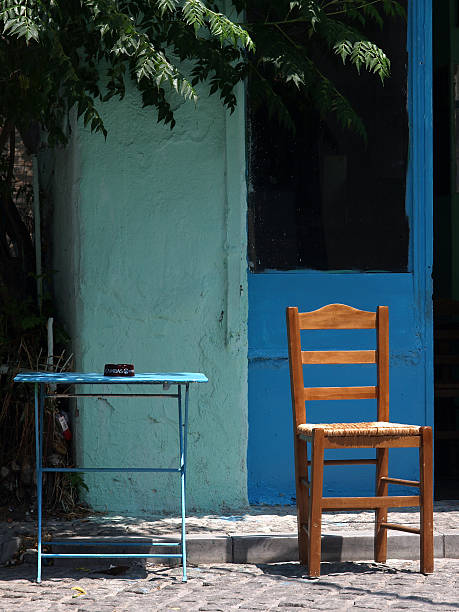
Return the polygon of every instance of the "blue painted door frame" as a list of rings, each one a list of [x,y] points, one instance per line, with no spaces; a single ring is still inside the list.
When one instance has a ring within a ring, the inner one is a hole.
[[[290,395],[284,307],[296,305],[302,310],[311,310],[332,302],[342,302],[367,310],[375,310],[378,304],[388,305],[390,314],[390,383],[391,419],[395,421],[433,425],[432,259],[433,230],[432,225],[432,11],[431,0],[408,0],[408,102],[410,138],[406,201],[406,209],[410,224],[409,269],[408,273],[339,273],[295,270],[285,272],[249,273],[249,407],[248,490],[250,503],[289,504],[294,498],[293,455]],[[325,493],[331,495],[373,494],[374,484],[370,466],[360,466],[354,469],[329,468],[326,475]],[[373,418],[372,407],[364,400],[352,407],[352,413],[344,416],[345,402],[311,402],[307,412],[311,421],[367,420]],[[405,478],[416,478],[418,463],[416,449],[393,449],[391,459],[391,474]],[[347,380],[349,384],[369,384],[374,372],[368,372],[369,381],[352,382],[353,371],[339,365],[333,374],[337,385]],[[368,348],[368,335],[353,332],[354,348]],[[330,384],[319,366],[312,384]],[[361,456],[360,451],[354,451],[354,456]]]

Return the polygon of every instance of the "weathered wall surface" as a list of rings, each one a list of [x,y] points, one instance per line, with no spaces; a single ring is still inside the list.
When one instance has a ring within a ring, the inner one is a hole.
[[[76,356],[76,369],[101,372],[105,362],[134,363],[137,371],[203,371],[211,382],[191,389],[188,460],[188,508],[215,510],[247,503],[246,447],[247,443],[247,305],[246,270],[244,111],[242,103],[231,117],[216,98],[204,93],[196,109],[191,103],[177,105],[175,130],[156,123],[153,112],[142,109],[136,92],[130,92],[122,102],[112,102],[104,107],[104,116],[109,133],[108,141],[79,127],[70,148],[56,156],[54,180],[54,252],[55,286],[60,309],[72,335]],[[170,400],[109,399],[81,401],[74,422],[78,462],[82,465],[177,467],[177,406]],[[177,475],[112,473],[84,476],[89,487],[88,502],[97,509],[136,514],[179,509],[179,480]]]

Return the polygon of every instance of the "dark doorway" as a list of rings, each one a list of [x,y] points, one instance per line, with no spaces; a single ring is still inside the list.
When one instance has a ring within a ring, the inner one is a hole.
[[[434,110],[434,265],[433,273],[434,289],[434,357],[435,379],[435,495],[437,499],[459,499],[459,279],[458,275],[459,253],[456,246],[459,242],[456,232],[459,228],[457,212],[459,204],[459,166],[458,162],[459,142],[459,27],[457,2],[448,0],[436,5],[433,12],[434,86],[433,96]]]

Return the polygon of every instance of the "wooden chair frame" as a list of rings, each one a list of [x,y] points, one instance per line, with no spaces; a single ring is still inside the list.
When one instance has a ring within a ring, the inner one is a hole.
[[[296,307],[287,307],[287,323],[293,418],[299,557],[300,563],[307,566],[310,577],[320,576],[321,546],[321,523],[322,511],[353,509],[375,509],[374,560],[383,563],[387,560],[387,529],[420,534],[420,572],[427,574],[433,572],[433,448],[431,427],[418,427],[415,434],[406,426],[408,435],[383,433],[357,436],[345,427],[339,434],[331,436],[325,427],[308,427],[308,434],[301,433],[301,425],[306,423],[305,403],[309,400],[352,399],[377,398],[377,421],[389,424],[389,322],[387,306],[379,306],[376,313],[364,311],[340,304],[331,304],[315,311],[300,313]],[[377,385],[373,387],[331,387],[305,388],[303,380],[303,364],[377,363]],[[375,497],[323,497],[323,465],[351,465],[372,464],[376,466]],[[377,342],[376,351],[302,351],[300,332],[306,329],[376,329]],[[420,479],[416,481],[388,477],[389,449],[393,447],[419,447]],[[388,507],[420,506],[420,529],[388,523]],[[376,458],[366,459],[324,460],[324,449],[376,448]],[[388,484],[419,487],[419,495],[403,496],[388,496]],[[308,461],[308,442],[311,446],[311,461]]]

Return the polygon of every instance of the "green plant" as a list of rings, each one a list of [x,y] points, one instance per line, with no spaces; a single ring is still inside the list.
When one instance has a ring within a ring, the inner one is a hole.
[[[389,0],[364,1],[360,0],[301,0],[295,1],[235,0],[239,10],[245,10],[249,20],[246,26],[256,44],[256,54],[247,60],[247,70],[250,77],[250,95],[252,106],[266,104],[271,115],[279,120],[287,129],[294,131],[295,125],[288,108],[288,100],[294,94],[296,104],[314,108],[323,116],[332,114],[343,128],[355,131],[366,141],[367,136],[364,124],[349,102],[327,73],[326,64],[333,63],[333,59],[339,60],[344,67],[349,66],[359,72],[363,69],[377,76],[382,84],[390,74],[390,59],[381,48],[369,39],[366,29],[370,23],[383,27],[385,18],[406,18],[405,3]]]
[[[69,511],[75,507],[81,498],[82,490],[89,491],[89,489],[83,478],[83,473],[62,474],[65,476],[65,486],[62,488],[63,494],[60,500],[60,503],[64,510]]]
[[[232,3],[238,13],[246,16],[247,22],[241,25],[221,12],[217,3],[193,0],[4,0],[0,15],[4,24],[3,35],[0,39],[0,81],[4,94],[0,102],[0,117],[4,120],[0,137],[0,151],[13,125],[26,127],[38,120],[47,131],[50,144],[66,140],[64,116],[74,105],[92,131],[107,133],[96,100],[106,101],[115,96],[124,97],[127,77],[131,78],[141,93],[144,105],[156,107],[158,120],[174,125],[175,121],[170,99],[174,94],[193,101],[197,100],[196,83],[208,80],[210,93],[219,92],[223,102],[231,111],[235,105],[234,86],[250,73],[258,86],[258,95],[265,97],[277,115],[288,123],[282,104],[282,93],[273,90],[273,81],[295,86],[305,93],[311,103],[337,115],[344,126],[362,131],[362,126],[339,92],[319,69],[310,50],[325,43],[330,53],[359,70],[363,68],[384,79],[389,75],[390,62],[385,53],[360,30],[371,19],[382,26],[384,16],[404,15],[403,5],[395,0],[236,0]],[[183,67],[185,59],[192,65],[190,77]],[[259,70],[269,64],[270,71]]]
[[[322,115],[333,114],[344,128],[354,130],[366,139],[365,125],[322,66],[321,55],[340,60],[344,69],[367,70],[383,81],[390,73],[390,59],[365,33],[365,26],[370,21],[382,27],[385,17],[404,17],[403,0],[233,0],[234,10],[246,22],[240,23],[221,12],[218,3],[198,0],[4,0],[0,6],[0,21],[3,25],[0,45],[0,153],[9,145],[0,165],[0,288],[19,300],[35,291],[31,277],[35,268],[33,243],[30,231],[14,204],[12,180],[16,129],[20,131],[28,150],[37,151],[40,127],[46,131],[48,145],[66,141],[69,134],[67,115],[73,107],[91,131],[107,134],[100,109],[103,102],[124,96],[128,78],[138,87],[144,106],[155,109],[157,119],[173,127],[175,122],[172,102],[176,96],[197,102],[197,83],[207,83],[210,94],[218,93],[224,105],[232,112],[237,102],[234,87],[249,76],[251,104],[265,104],[272,115],[292,131],[295,126],[286,102],[293,90],[299,92],[298,103],[317,108]],[[12,249],[18,257],[11,257]]]

